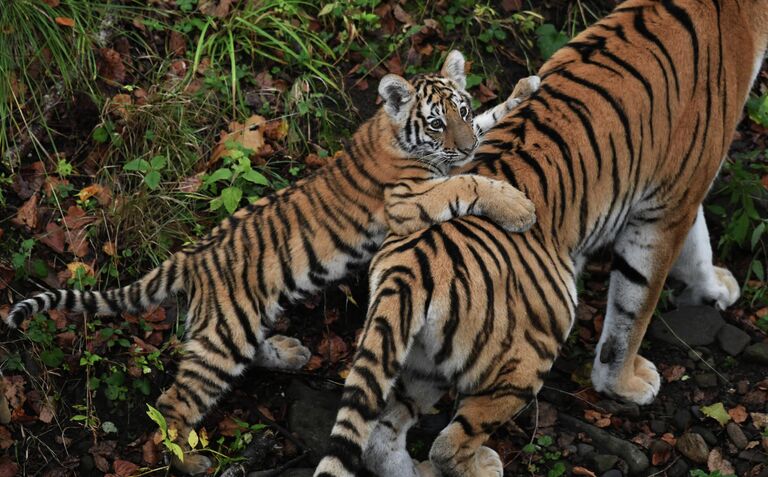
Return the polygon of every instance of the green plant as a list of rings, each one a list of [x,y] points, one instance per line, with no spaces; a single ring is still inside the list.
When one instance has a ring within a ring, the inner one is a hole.
[[[153,190],[157,189],[162,178],[161,171],[165,168],[167,161],[166,157],[161,155],[156,155],[148,161],[143,159],[136,159],[126,163],[123,167],[124,171],[138,172],[142,173],[144,182],[149,188]]]
[[[543,466],[547,470],[546,477],[559,477],[566,474],[566,465],[561,461],[562,453],[555,449],[553,437],[547,435],[540,435],[536,440],[529,443],[522,448],[522,452],[529,455],[528,471],[537,474],[541,472],[539,466]]]
[[[768,93],[765,93],[760,96],[751,95],[747,102],[747,111],[751,120],[764,127],[768,127]]]
[[[253,169],[249,156],[252,151],[233,141],[228,141],[225,145],[227,152],[222,158],[222,166],[204,177],[203,185],[218,195],[210,200],[210,210],[218,210],[223,206],[229,215],[239,207],[244,194],[252,202],[259,198],[264,187],[270,186],[270,181],[260,172]]]
[[[536,43],[542,58],[546,60],[550,58],[554,53],[568,42],[570,38],[567,34],[562,31],[558,31],[554,25],[547,23],[540,25],[536,30]]]
[[[728,474],[724,475],[718,470],[716,470],[711,472],[707,472],[703,470],[698,469],[694,469],[690,471],[690,477],[737,477],[732,474]]]

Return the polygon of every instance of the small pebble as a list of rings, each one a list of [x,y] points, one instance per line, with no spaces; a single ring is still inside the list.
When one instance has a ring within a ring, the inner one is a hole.
[[[734,422],[729,422],[726,427],[726,431],[731,441],[737,448],[741,450],[745,449],[749,442],[747,438],[739,425]]]

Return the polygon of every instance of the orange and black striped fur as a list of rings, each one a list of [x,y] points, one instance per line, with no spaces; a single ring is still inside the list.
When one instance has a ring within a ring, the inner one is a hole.
[[[510,234],[484,217],[467,217],[444,222],[410,236],[389,238],[372,261],[370,272],[371,295],[366,326],[345,388],[328,455],[321,462],[314,476],[352,476],[363,464],[379,476],[501,476],[505,472],[498,455],[482,444],[497,427],[512,418],[538,391],[571,328],[577,304],[576,279],[589,253],[610,244],[614,254],[606,316],[592,372],[593,385],[601,392],[642,405],[652,402],[659,388],[659,376],[653,364],[637,352],[668,273],[688,285],[680,301],[730,306],[739,296],[738,285],[729,271],[713,266],[709,238],[700,205],[721,165],[768,44],[768,0],[630,0],[575,38],[541,68],[541,88],[486,136],[469,171],[509,182],[523,190],[536,205],[537,223],[526,234]],[[459,400],[454,418],[433,442],[429,461],[414,465],[405,447],[405,435],[421,410],[428,409],[452,386]]]
[[[393,75],[383,78],[379,90],[385,101],[383,108],[354,134],[348,152],[314,175],[234,213],[197,244],[176,253],[162,265],[131,285],[103,292],[60,290],[42,293],[15,305],[6,320],[14,328],[32,314],[55,308],[103,314],[136,313],[161,303],[169,294],[184,293],[189,304],[183,355],[174,384],[159,397],[157,405],[172,427],[176,427],[183,443],[189,430],[198,423],[235,378],[250,364],[276,368],[301,368],[311,354],[298,340],[269,333],[270,325],[286,306],[314,294],[368,262],[384,239],[388,221],[401,230],[423,228],[431,223],[466,214],[484,214],[511,230],[526,230],[535,220],[532,204],[517,189],[505,182],[465,174],[445,179],[449,167],[467,160],[477,144],[481,133],[523,99],[515,96],[475,119],[476,134],[465,84],[464,59],[458,51],[450,53],[440,75],[421,76],[410,82]],[[176,467],[190,473],[203,472],[211,463],[202,455],[189,455]],[[394,202],[385,215],[385,196]],[[516,93],[526,95],[535,84]]]

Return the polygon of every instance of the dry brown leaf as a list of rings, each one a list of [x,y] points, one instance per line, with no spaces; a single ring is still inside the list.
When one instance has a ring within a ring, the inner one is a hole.
[[[56,329],[59,330],[64,328],[68,325],[66,314],[64,311],[53,309],[48,310],[48,314],[55,324]]]
[[[728,409],[728,414],[735,423],[740,424],[746,421],[748,414],[745,408],[741,405],[737,405],[737,406],[729,410]]]
[[[5,376],[2,378],[3,382],[3,393],[11,409],[14,410],[21,408],[25,403],[27,398],[24,390],[25,384],[25,379],[21,376],[16,375],[12,376]]]
[[[179,191],[187,193],[193,193],[198,191],[202,185],[202,180],[199,174],[194,176],[186,177],[179,183]]]
[[[334,364],[338,363],[340,359],[346,355],[347,351],[347,345],[340,337],[329,331],[329,334],[325,335],[318,347],[318,353],[331,363]]]
[[[202,13],[219,18],[225,18],[229,13],[233,0],[204,0],[199,3],[198,8]]]
[[[20,474],[18,474],[19,466],[7,456],[2,456],[4,457],[0,457],[0,477],[15,477]]]
[[[95,271],[90,265],[83,262],[75,261],[67,264],[67,268],[72,277],[77,276],[77,271],[82,268],[86,276],[95,277]]]
[[[185,36],[178,32],[174,30],[172,30],[169,35],[168,42],[168,52],[173,55],[178,56],[183,56],[186,51],[187,44]]]
[[[107,106],[108,111],[118,117],[123,119],[127,119],[129,115],[129,110],[128,106],[132,105],[132,98],[130,94],[120,93],[122,94],[117,94],[111,98]]]
[[[672,365],[663,370],[662,374],[667,382],[673,382],[678,381],[684,376],[686,372],[686,368],[681,365]]]
[[[749,414],[752,418],[752,421],[755,427],[759,429],[763,429],[768,428],[768,414],[765,413],[753,412]]]
[[[9,286],[11,282],[15,277],[15,272],[12,268],[4,266],[1,262],[0,264],[0,290],[3,290]]]
[[[393,8],[392,12],[394,16],[399,22],[403,23],[407,26],[413,25],[414,21],[410,14],[407,13],[399,4],[395,4]]]
[[[310,359],[306,365],[305,365],[304,369],[308,371],[312,371],[318,369],[320,369],[323,365],[323,358],[318,355],[312,355]]]
[[[92,185],[85,187],[77,194],[81,201],[86,201],[90,198],[98,193],[102,188],[102,186],[98,184],[92,184]]]
[[[207,166],[209,168],[228,152],[227,143],[234,142],[238,144],[242,147],[249,150],[254,154],[258,154],[265,144],[264,137],[264,127],[266,120],[261,116],[257,115],[253,115],[246,120],[245,125],[236,121],[231,122],[228,127],[228,132],[221,133],[219,142],[212,152],[210,161]]]
[[[242,427],[234,421],[231,417],[227,416],[219,422],[217,426],[221,435],[231,437],[236,435],[238,431],[242,431]]]
[[[590,477],[596,477],[596,474],[590,470],[580,466],[573,466],[572,471],[573,475],[576,475]]]
[[[13,223],[27,227],[32,230],[36,229],[38,222],[38,196],[36,193],[19,208],[16,216],[12,220]]]
[[[117,252],[116,245],[113,241],[108,241],[103,244],[102,249],[106,254],[112,257],[116,257],[117,256]]]
[[[280,141],[286,137],[288,133],[289,127],[288,122],[284,119],[280,119],[278,120],[271,120],[266,123],[264,130],[264,135],[269,139],[273,141]]]
[[[96,217],[90,216],[78,206],[70,206],[67,210],[67,215],[63,219],[63,223],[64,227],[70,230],[80,229],[93,222],[96,221]]]
[[[501,6],[504,11],[508,13],[511,12],[521,10],[523,6],[522,0],[501,0]]]
[[[121,56],[116,50],[109,48],[100,48],[99,51],[100,56],[99,67],[99,75],[109,82],[118,83],[123,83],[126,78],[126,69]]]
[[[137,470],[138,470],[139,466],[131,462],[124,460],[118,460],[120,459],[114,461],[113,465],[115,474],[119,477],[131,477],[135,475]]]
[[[39,413],[38,418],[41,421],[46,424],[50,424],[54,420],[55,416],[54,410],[47,404],[43,404]]]
[[[75,22],[72,18],[66,17],[55,17],[55,22],[60,25],[68,27],[74,27],[75,23]]]
[[[37,236],[37,239],[42,243],[46,245],[54,251],[60,254],[64,252],[65,246],[65,232],[63,228],[54,222],[49,222],[46,226],[45,233]]]
[[[68,245],[66,250],[81,258],[86,256],[89,251],[89,244],[87,230],[85,229],[74,229],[69,231],[65,231],[65,240]]]
[[[7,449],[12,446],[15,442],[9,430],[4,426],[0,426],[0,449]]]
[[[611,413],[602,413],[598,411],[590,409],[585,409],[584,416],[586,420],[593,423],[596,427],[603,428],[610,426],[611,422]]]
[[[44,3],[53,8],[58,7],[60,4],[60,0],[43,0]]]
[[[662,465],[668,462],[672,455],[672,446],[665,446],[663,449],[657,450],[653,452],[651,457],[652,465],[657,466]]]
[[[721,475],[735,475],[736,473],[734,468],[730,461],[723,458],[721,450],[718,448],[713,448],[708,455],[707,464],[708,470],[711,472],[719,471]]]

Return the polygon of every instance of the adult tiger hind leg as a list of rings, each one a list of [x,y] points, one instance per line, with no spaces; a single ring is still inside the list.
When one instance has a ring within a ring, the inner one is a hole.
[[[596,390],[624,400],[643,405],[653,401],[660,387],[660,378],[655,366],[637,353],[653,313],[665,280],[680,250],[697,215],[697,207],[687,212],[666,213],[660,217],[647,217],[640,213],[633,214],[615,241],[606,315],[592,371],[592,382]]]
[[[700,206],[693,226],[687,235],[683,248],[670,273],[671,276],[683,282],[687,286],[675,300],[678,305],[711,305],[723,310],[736,302],[740,295],[740,288],[737,281],[729,270],[713,265],[711,244],[702,206]]]

